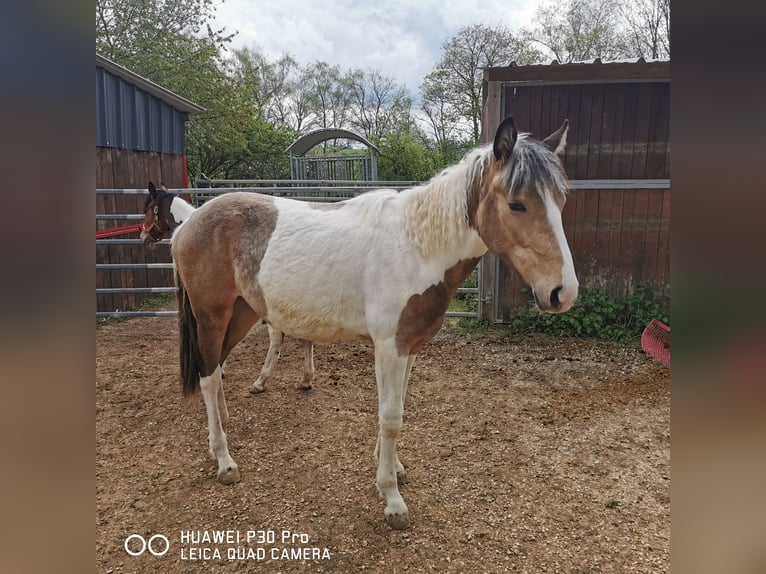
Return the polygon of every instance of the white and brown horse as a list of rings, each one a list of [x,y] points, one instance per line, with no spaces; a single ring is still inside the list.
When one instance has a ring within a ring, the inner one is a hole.
[[[140,234],[140,238],[148,248],[152,249],[157,242],[171,237],[176,228],[186,221],[195,210],[194,206],[177,195],[168,192],[167,188],[162,183],[159,190],[151,180],[148,185],[149,196],[146,200],[143,209],[145,217]],[[272,374],[279,357],[284,338],[283,333],[271,325],[267,325],[270,344],[264,364],[258,377],[249,390],[254,394],[265,391],[265,384]],[[303,341],[304,353],[304,370],[300,381],[296,387],[300,390],[311,390],[315,371],[313,359],[313,343],[309,341]]]
[[[578,295],[578,283],[560,217],[568,185],[559,157],[565,145],[568,122],[542,142],[518,133],[510,116],[500,124],[492,144],[472,150],[459,164],[446,169],[424,185],[399,192],[383,189],[332,205],[320,205],[250,193],[232,193],[214,199],[195,211],[171,239],[177,273],[183,392],[188,395],[201,388],[207,412],[210,450],[218,462],[218,479],[225,484],[240,480],[239,468],[230,455],[225,430],[228,416],[221,390],[221,363],[254,323],[263,318],[284,333],[295,337],[327,342],[361,337],[373,341],[379,418],[376,485],[386,504],[384,511],[389,526],[399,529],[409,526],[408,509],[398,489],[397,475],[405,472],[395,449],[401,429],[407,382],[417,353],[439,330],[452,295],[488,249],[513,266],[531,287],[539,309],[554,313],[569,310]]]

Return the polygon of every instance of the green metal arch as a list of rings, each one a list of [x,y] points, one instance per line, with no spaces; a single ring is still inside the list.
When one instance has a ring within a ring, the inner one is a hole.
[[[303,135],[296,139],[284,152],[292,156],[304,156],[307,152],[320,143],[333,139],[349,139],[357,141],[363,144],[371,150],[374,154],[379,155],[380,151],[377,147],[364,137],[348,130],[335,128],[319,128]]]

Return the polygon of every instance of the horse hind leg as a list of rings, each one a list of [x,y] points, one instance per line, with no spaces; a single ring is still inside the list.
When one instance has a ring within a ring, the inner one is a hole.
[[[224,425],[228,420],[228,414],[223,397],[221,368],[220,364],[225,358],[221,353],[229,333],[228,327],[234,311],[233,307],[215,307],[197,315],[197,329],[200,365],[200,387],[204,401],[208,420],[209,450],[218,463],[218,480],[226,485],[240,481],[240,473],[237,465],[230,455]]]
[[[241,298],[237,298],[230,307],[218,306],[198,318],[198,336],[201,366],[200,383],[208,417],[209,445],[211,454],[218,462],[218,480],[226,485],[240,481],[239,468],[230,455],[225,431],[229,418],[223,387],[221,366],[234,346],[244,337],[258,318],[250,306]]]
[[[305,354],[304,355],[304,370],[302,378],[297,387],[300,390],[307,391],[313,388],[312,382],[315,372],[313,357],[313,342],[305,340],[303,342]]]
[[[283,343],[284,336],[282,332],[271,325],[267,324],[270,342],[268,352],[260,373],[254,384],[250,388],[250,393],[255,394],[262,393],[265,389],[265,383],[270,377],[274,369],[279,358],[281,347]]]
[[[231,484],[240,481],[240,473],[237,465],[230,455],[228,449],[226,433],[223,429],[220,411],[219,412],[218,395],[222,385],[220,364],[211,375],[200,377],[200,386],[203,396],[208,418],[209,440],[209,446],[211,454],[218,462],[218,471],[217,476],[219,481],[224,484]]]

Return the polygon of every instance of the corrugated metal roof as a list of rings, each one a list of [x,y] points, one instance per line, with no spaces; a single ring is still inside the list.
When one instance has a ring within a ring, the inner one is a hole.
[[[522,82],[574,83],[591,82],[656,81],[670,81],[671,59],[647,59],[640,57],[615,60],[602,60],[597,58],[592,60],[566,63],[560,63],[555,59],[548,63],[521,65],[514,62],[504,67],[484,67],[484,79],[488,81],[511,82],[517,83]]]
[[[107,58],[96,53],[96,66],[100,67],[114,75],[119,77],[172,106],[179,111],[194,115],[206,111],[204,108],[170,91],[147,79],[112,61]]]
[[[332,139],[349,139],[357,141],[365,145],[379,155],[380,150],[366,138],[348,130],[333,128],[319,128],[303,135],[294,141],[285,151],[288,155],[303,156],[311,149],[320,143]]]
[[[646,63],[670,62],[670,58],[655,58],[633,57],[635,58],[630,58],[603,60],[600,58],[596,58],[585,60],[577,60],[575,61],[562,63],[555,59],[554,59],[547,63],[529,64],[520,65],[513,61],[507,66],[510,67],[551,66],[564,66],[590,64],[594,65],[603,64],[617,64]]]
[[[199,113],[202,108],[160,87],[97,55],[97,63],[95,71],[96,105],[96,146],[130,150],[177,154],[185,153],[185,122],[192,113]]]

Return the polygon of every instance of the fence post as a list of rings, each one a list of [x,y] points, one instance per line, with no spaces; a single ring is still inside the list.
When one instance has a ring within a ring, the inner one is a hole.
[[[479,309],[481,317],[490,322],[496,322],[495,307],[497,286],[496,277],[496,257],[489,250],[482,258],[480,262],[480,278]]]

